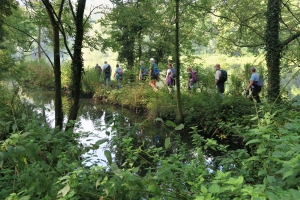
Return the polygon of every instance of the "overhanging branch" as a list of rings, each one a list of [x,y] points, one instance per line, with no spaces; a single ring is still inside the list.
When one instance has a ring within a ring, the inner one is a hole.
[[[26,35],[36,42],[37,43],[39,42],[32,36],[26,32],[20,29],[19,28],[6,23],[7,22],[3,22],[3,24],[7,25],[7,26],[12,28]],[[41,47],[43,46],[40,47],[45,55],[49,61],[52,67],[54,68],[54,66],[50,58],[43,48]]]

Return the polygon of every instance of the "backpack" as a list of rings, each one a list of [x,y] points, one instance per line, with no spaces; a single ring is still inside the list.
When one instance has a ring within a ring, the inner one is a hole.
[[[155,76],[159,76],[160,72],[158,68],[156,67],[154,67],[153,70],[153,75]]]
[[[123,75],[123,70],[119,67],[117,71],[118,75],[121,76]]]
[[[255,83],[258,87],[263,87],[263,82],[261,78],[259,76],[259,80]]]
[[[141,72],[142,70],[142,76],[147,76],[148,74],[148,72],[144,66],[142,66],[143,67],[140,67]]]
[[[111,66],[109,65],[105,68],[104,72],[105,70],[105,73],[109,74],[111,72],[110,68],[111,70]]]
[[[173,68],[171,68],[171,77],[173,80],[176,76],[175,69]]]
[[[227,72],[224,70],[220,70],[221,72],[220,79],[219,77],[219,82],[223,82],[227,81]]]
[[[192,82],[195,83],[199,81],[199,77],[197,73],[197,71],[193,70],[191,73],[192,78]]]

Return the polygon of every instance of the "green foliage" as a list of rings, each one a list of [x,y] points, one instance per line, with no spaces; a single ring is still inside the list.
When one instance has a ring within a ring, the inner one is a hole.
[[[8,16],[12,14],[12,10],[16,8],[17,4],[17,2],[13,0],[1,0],[0,17],[0,40],[2,43],[3,37],[4,37],[6,33],[4,29],[3,28],[3,23],[6,19]]]
[[[10,97],[3,94],[0,102],[2,106],[11,102],[14,108],[13,117],[8,117],[11,112],[9,106],[1,110],[1,133],[7,125],[6,137],[1,137],[0,149],[1,187],[0,195],[2,199],[141,199],[249,199],[298,199],[300,195],[298,178],[300,172],[298,155],[300,154],[298,146],[300,117],[299,112],[299,107],[293,106],[288,102],[276,107],[270,104],[262,105],[256,114],[252,103],[233,97],[220,98],[218,94],[214,95],[206,92],[196,93],[193,97],[185,96],[184,101],[185,112],[194,117],[185,119],[205,125],[206,128],[177,123],[160,118],[156,118],[157,125],[162,126],[166,134],[157,141],[148,133],[152,130],[146,130],[142,134],[143,123],[129,126],[119,117],[113,118],[106,123],[111,123],[110,139],[103,138],[86,147],[79,146],[77,139],[81,134],[70,134],[51,129],[44,121],[42,115],[28,110],[18,101],[10,101]],[[104,151],[107,161],[107,166],[82,166],[89,157],[81,156],[88,151],[98,149],[100,145],[107,142],[110,146]],[[166,92],[149,94],[148,88],[144,88],[139,94],[149,95],[147,99],[154,105],[152,99],[157,99],[158,95],[163,95],[165,100],[159,99],[157,109],[168,106],[167,102],[172,102],[172,96]],[[218,141],[225,141],[211,138],[211,132],[216,128],[219,132],[212,133],[219,136],[226,135],[231,142],[221,146]],[[239,150],[238,143],[244,144]],[[10,93],[1,88],[1,92]]]
[[[5,78],[3,77],[8,77],[13,75],[13,76],[17,74],[18,71],[16,66],[15,65],[15,61],[10,55],[8,51],[4,50],[0,50],[0,80],[2,80]]]
[[[39,61],[41,62],[33,61],[29,61],[21,62],[20,67],[20,72],[21,70],[24,77],[22,78],[29,87],[38,86],[45,89],[53,89],[54,87],[54,74],[53,69],[49,63],[43,60]]]

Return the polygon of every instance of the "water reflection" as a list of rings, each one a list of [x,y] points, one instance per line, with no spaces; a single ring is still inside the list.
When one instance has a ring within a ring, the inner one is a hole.
[[[91,146],[101,139],[108,139],[109,142],[101,145],[99,149],[90,151],[84,155],[86,161],[85,165],[90,165],[94,164],[99,165],[106,165],[106,159],[104,153],[104,149],[110,149],[116,163],[121,166],[126,155],[124,155],[122,150],[118,146],[123,139],[123,137],[130,133],[130,137],[134,140],[134,146],[143,146],[143,148],[148,148],[153,145],[158,146],[163,146],[163,138],[158,134],[160,131],[158,125],[154,125],[149,123],[144,116],[139,115],[117,106],[110,106],[104,105],[99,102],[88,99],[80,99],[80,107],[78,117],[78,122],[76,123],[74,131],[81,135],[80,140],[81,145],[85,147]],[[27,93],[26,96],[27,101],[37,106],[37,110],[45,115],[47,123],[49,123],[52,128],[55,124],[54,101],[54,92],[39,92],[37,93]],[[63,108],[68,108],[68,105],[64,105]],[[65,116],[64,120],[65,124],[67,120]]]

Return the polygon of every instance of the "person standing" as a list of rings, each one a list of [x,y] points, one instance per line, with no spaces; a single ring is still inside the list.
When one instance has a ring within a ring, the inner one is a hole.
[[[148,75],[148,71],[144,65],[143,67],[143,61],[140,61],[140,64],[139,77],[140,82],[141,80],[145,81]]]
[[[98,62],[95,67],[95,69],[100,77],[100,74],[101,76],[102,70],[101,68],[98,64]]]
[[[199,82],[199,77],[196,70],[192,70],[189,66],[187,69],[188,75],[187,85],[189,93],[190,95],[192,90],[195,92],[196,92],[197,84],[198,80]]]
[[[168,67],[168,71],[167,69],[165,80],[168,87],[169,93],[171,93],[173,89],[173,86],[175,86],[175,71],[171,63],[168,63],[167,65]]]
[[[156,81],[158,80],[159,76],[155,74],[155,68],[157,68],[157,64],[155,62],[154,58],[150,58],[150,68],[149,72],[150,78],[150,85],[153,89],[154,91],[158,91],[158,88],[156,86]]]
[[[104,73],[104,84],[106,87],[106,79],[108,83],[112,88],[111,78],[111,75],[112,71],[111,66],[106,62],[108,61],[105,61],[103,67],[102,66],[102,70]]]
[[[260,90],[261,92],[262,82],[259,75],[256,73],[256,69],[255,67],[251,67],[250,70],[251,75],[249,84],[248,85],[246,89],[246,92],[249,93],[249,89],[253,90],[252,91],[252,96],[251,100],[255,99],[257,103],[260,103],[261,101],[259,95]]]
[[[115,73],[114,72],[114,77],[117,81],[118,90],[119,89],[121,88],[121,83],[123,72],[123,71],[119,66],[117,63]]]
[[[221,74],[222,76],[220,64],[216,64],[214,67],[216,71],[215,76],[215,81],[216,87],[218,90],[218,91],[221,95],[222,96],[224,95],[225,87],[225,81],[221,80]]]

